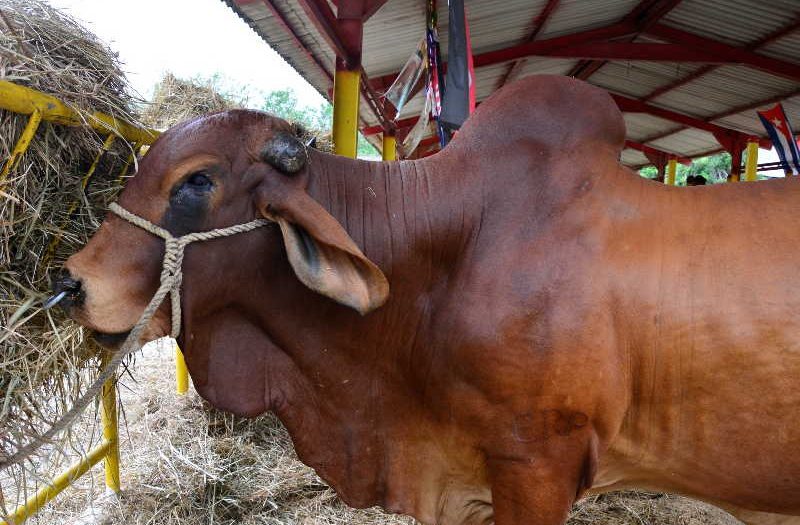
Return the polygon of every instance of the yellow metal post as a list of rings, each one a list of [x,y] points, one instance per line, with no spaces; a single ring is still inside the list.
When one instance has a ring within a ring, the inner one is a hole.
[[[333,132],[334,150],[336,154],[352,158],[356,157],[357,147],[360,71],[351,71],[343,69],[337,69],[335,73],[334,86],[333,117]]]
[[[6,81],[0,79],[0,108],[13,112],[23,114],[32,114],[39,112],[41,117],[45,120],[68,126],[89,126],[102,133],[112,133],[120,135],[129,141],[150,144],[158,137],[159,132],[151,129],[140,128],[130,123],[125,122],[103,113],[80,114],[63,103],[59,99],[32,89]]]
[[[119,456],[119,448],[118,425],[116,394],[116,387],[114,377],[104,383],[102,391],[102,410],[101,414],[104,439],[109,445],[104,464],[106,485],[109,489],[116,493],[120,491]]]
[[[749,141],[746,150],[747,155],[745,167],[745,181],[757,181],[758,150],[758,141]]]
[[[41,489],[7,517],[11,521],[0,521],[0,525],[20,525],[27,519],[55,497],[75,480],[84,474],[93,466],[108,456],[111,448],[111,443],[104,439],[101,444],[89,451],[89,453],[53,479],[51,483]]]
[[[96,156],[87,172],[81,180],[81,191],[85,191],[99,164],[102,158],[111,148],[116,138],[115,134],[109,134],[104,142],[103,146]],[[42,268],[46,268],[54,256],[55,252],[61,241],[67,225],[66,223],[61,225],[59,232],[53,238],[49,244],[43,260]],[[71,220],[73,214],[81,204],[81,200],[74,200],[68,209],[66,215],[67,221]]]
[[[42,120],[42,112],[35,110],[31,113],[25,128],[9,157],[6,161],[0,173],[0,187],[1,189],[8,175],[15,167],[21,157],[25,152],[29,146]]]
[[[677,163],[677,159],[669,159],[667,166],[667,170],[666,183],[668,185],[675,185],[676,181]]]
[[[82,181],[82,189],[86,187],[103,153],[110,148],[117,135],[137,145],[134,150],[153,142],[160,135],[157,131],[138,127],[101,113],[79,114],[54,97],[29,88],[6,81],[0,80],[0,109],[30,116],[27,124],[13,150],[0,171],[0,188],[29,146],[42,120],[69,126],[84,127],[89,126],[96,130],[110,135],[106,140],[103,149]],[[101,402],[103,434],[102,442],[60,474],[9,515],[0,517],[9,521],[0,521],[0,525],[20,525],[94,465],[105,459],[105,474],[107,487],[117,493],[120,489],[118,421],[114,380],[110,380],[103,385]],[[123,169],[123,176],[133,159],[132,155]]]
[[[396,136],[388,134],[385,131],[383,135],[382,154],[382,159],[385,161],[392,161],[397,159]]]
[[[176,377],[176,389],[178,394],[184,394],[188,391],[189,381],[189,376],[184,357],[179,345],[175,344],[175,355]]]

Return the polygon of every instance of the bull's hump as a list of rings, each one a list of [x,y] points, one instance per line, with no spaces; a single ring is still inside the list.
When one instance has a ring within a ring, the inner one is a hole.
[[[579,80],[563,76],[535,75],[517,81],[498,91],[480,106],[462,129],[462,135],[472,135],[480,142],[490,142],[496,140],[507,142],[527,137],[548,146],[560,149],[578,148],[588,146],[606,145],[608,150],[617,153],[623,149],[626,131],[624,120],[615,102],[606,91]]]

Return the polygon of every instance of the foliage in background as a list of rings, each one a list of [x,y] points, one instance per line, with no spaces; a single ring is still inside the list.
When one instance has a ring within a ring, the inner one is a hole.
[[[260,109],[288,120],[299,123],[308,128],[327,132],[331,129],[332,115],[332,106],[326,102],[317,106],[301,106],[298,101],[297,96],[291,88],[268,92],[264,94]]]
[[[714,155],[695,159],[689,167],[678,163],[676,175],[676,185],[686,185],[686,179],[690,176],[702,176],[707,179],[708,184],[713,184],[726,182],[731,166],[731,157],[729,153],[725,152]],[[658,172],[654,166],[647,166],[638,171],[644,178],[655,178]]]
[[[299,123],[313,134],[330,135],[332,127],[333,108],[330,103],[325,102],[315,106],[311,105],[302,105],[293,89],[289,88],[265,92],[253,86],[244,86],[231,81],[221,74],[217,73],[209,77],[198,76],[187,79],[178,79],[179,83],[197,86],[221,96],[229,107],[244,107],[262,110],[295,123]],[[359,132],[357,154],[359,158],[372,158],[379,157],[379,153]],[[155,100],[159,91],[160,84],[153,88]]]
[[[325,103],[315,106],[301,106],[294,91],[289,88],[265,93],[261,109],[285,119],[299,123],[309,129],[318,130],[325,133],[330,133],[332,126],[333,109],[331,104]],[[359,133],[357,153],[358,157],[375,157],[377,153],[374,147]]]

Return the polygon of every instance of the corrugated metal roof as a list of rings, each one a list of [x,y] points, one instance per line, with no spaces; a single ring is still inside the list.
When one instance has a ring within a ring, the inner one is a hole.
[[[649,146],[669,152],[679,153],[684,156],[690,157],[698,155],[708,151],[717,149],[719,146],[712,134],[705,131],[690,128],[663,138],[649,142]]]
[[[626,126],[627,136],[629,139],[641,142],[646,139],[674,126],[671,122],[651,115],[640,113],[625,113],[623,115]]]
[[[800,7],[798,0],[770,0],[766,1],[748,0],[697,0],[682,2],[666,15],[663,20],[666,25],[694,33],[729,44],[742,46],[763,38],[794,19]]]
[[[559,4],[558,8],[552,16],[540,34],[538,39],[546,39],[605,26],[620,20],[638,4],[640,0],[562,0]],[[495,3],[497,0],[491,0],[486,3]]]
[[[800,56],[800,33],[796,32],[788,35],[759,49],[759,53],[772,57],[792,62],[796,62]]]
[[[403,2],[389,1],[379,11],[364,24],[362,62],[366,71],[372,76],[379,76],[398,71],[416,48],[418,43],[425,35],[425,5],[421,2]],[[391,45],[387,45],[387,35],[391,35]]]
[[[650,105],[749,134],[765,135],[752,105],[784,96],[789,98],[784,105],[790,118],[800,126],[800,82],[741,65],[708,66],[696,63],[670,63],[635,60],[606,61],[589,79],[590,83],[632,98],[645,98]],[[682,0],[660,19],[662,25],[739,47],[790,63],[800,64],[800,31],[786,32],[779,38],[768,38],[800,19],[800,0]],[[326,97],[330,91],[335,56],[297,0],[225,0],[257,32]],[[418,0],[390,0],[364,25],[363,48],[363,68],[370,78],[382,77],[399,71],[425,33],[425,2]],[[544,0],[465,0],[475,55],[528,42],[535,21],[548,2]],[[645,0],[562,0],[539,30],[538,41],[619,23]],[[626,113],[625,117],[629,138],[669,152],[690,156],[720,148],[712,134],[643,113]],[[514,70],[514,78],[535,74],[571,74],[580,60],[534,56],[524,59]],[[483,100],[498,88],[510,69],[511,62],[476,69],[477,98]],[[446,60],[448,24],[446,2],[438,0],[442,58]],[[418,116],[424,102],[420,94],[407,104],[398,119]],[[641,33],[619,39],[639,43],[664,43],[664,38]],[[622,161],[636,166],[647,161],[640,152],[625,150]],[[363,100],[361,119],[366,126],[380,123]],[[686,82],[700,71],[705,74]],[[674,89],[652,96],[674,85]]]
[[[623,164],[634,166],[643,165],[648,163],[648,160],[644,154],[636,150],[628,148],[622,152],[621,160]]]
[[[637,61],[629,61],[627,62],[610,62],[591,77],[591,82],[610,91],[638,98],[645,96],[660,87],[668,83],[673,82],[693,72],[702,66],[695,64],[661,63]]]

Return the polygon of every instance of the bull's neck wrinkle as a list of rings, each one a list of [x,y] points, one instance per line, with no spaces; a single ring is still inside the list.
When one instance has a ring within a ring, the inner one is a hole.
[[[310,164],[309,193],[335,217],[365,254],[385,271],[392,272],[412,255],[412,251],[436,245],[436,240],[455,235],[462,236],[465,222],[461,220],[465,210],[458,211],[459,221],[452,221],[454,210],[464,207],[452,193],[453,189],[442,176],[440,181],[430,176],[426,162],[414,161],[369,162],[316,153]]]

